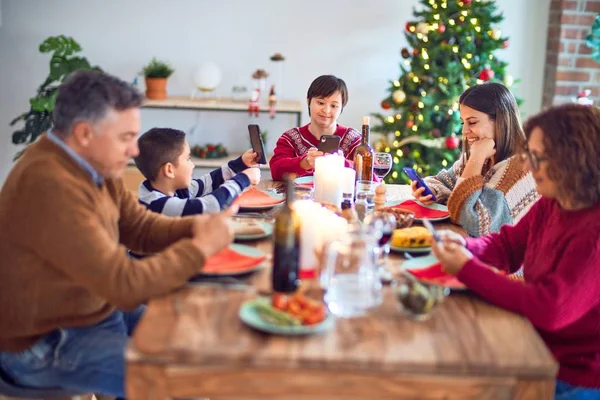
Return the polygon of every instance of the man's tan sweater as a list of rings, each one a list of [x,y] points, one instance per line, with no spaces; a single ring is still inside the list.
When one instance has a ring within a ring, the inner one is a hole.
[[[96,185],[89,174],[61,148],[44,136],[29,148],[10,173],[0,193],[0,351],[21,351],[29,347],[41,336],[58,328],[79,327],[97,323],[109,315],[116,307],[126,310],[134,308],[149,298],[167,293],[185,283],[187,279],[199,272],[204,262],[203,254],[190,241],[192,218],[170,218],[146,210],[124,186],[120,179],[108,179],[100,186]],[[126,253],[126,248],[143,253],[162,252],[142,260],[131,260]]]

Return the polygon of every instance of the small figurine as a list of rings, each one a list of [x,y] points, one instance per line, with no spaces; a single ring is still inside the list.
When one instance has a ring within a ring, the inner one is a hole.
[[[377,186],[375,189],[375,194],[373,200],[374,206],[374,210],[377,211],[381,210],[385,207],[386,197],[386,188],[384,184]]]
[[[270,91],[268,101],[268,109],[270,118],[272,119],[275,117],[276,109],[277,98],[275,92],[274,85],[272,85]]]
[[[576,100],[577,104],[589,106],[593,105],[593,101],[589,97],[591,94],[591,90],[587,89],[582,91],[578,93]]]
[[[253,112],[256,117],[258,117],[260,108],[259,104],[260,98],[260,89],[258,88],[254,88],[251,95],[248,108],[249,116],[252,116]]]

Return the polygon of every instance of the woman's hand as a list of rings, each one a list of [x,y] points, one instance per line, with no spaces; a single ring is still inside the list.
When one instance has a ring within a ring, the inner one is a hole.
[[[242,160],[244,164],[248,167],[253,167],[258,166],[258,153],[257,153],[252,149],[248,149],[242,156]]]
[[[317,148],[311,147],[308,151],[306,157],[301,161],[306,165],[302,165],[303,169],[307,170],[314,169],[315,163],[315,159],[324,155],[324,153],[320,151],[319,152]]]
[[[437,231],[438,235],[442,241],[443,242],[452,242],[462,246],[466,246],[466,241],[464,237],[458,233],[455,232],[450,230],[444,229],[446,230],[439,230]]]
[[[496,153],[495,144],[494,140],[490,138],[482,138],[472,143],[470,147],[470,156],[475,157],[481,161],[485,161],[490,158]]]
[[[441,263],[443,270],[452,275],[457,275],[468,261],[474,257],[472,253],[465,247],[453,241],[443,240],[445,241],[432,243],[432,251],[433,253]]]
[[[426,205],[435,203],[432,199],[432,195],[423,196],[423,192],[426,191],[424,187],[417,188],[417,182],[412,180],[411,185],[412,193],[415,198],[420,202]]]

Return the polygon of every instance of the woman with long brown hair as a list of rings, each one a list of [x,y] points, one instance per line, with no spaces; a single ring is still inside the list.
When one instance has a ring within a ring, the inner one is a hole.
[[[500,232],[476,239],[465,239],[448,231],[439,232],[444,242],[433,246],[434,253],[446,271],[455,275],[474,292],[493,304],[527,317],[536,328],[560,365],[556,387],[556,399],[584,400],[600,399],[600,164],[597,157],[600,152],[600,110],[589,106],[566,105],[550,109],[530,119],[525,126],[528,143],[521,153],[525,170],[532,173],[538,192],[542,197],[516,225],[502,227]],[[496,269],[509,273],[517,271],[522,266],[524,281],[515,281],[497,272]]]
[[[518,107],[515,98],[506,87],[498,83],[488,83],[470,87],[459,98],[460,115],[463,122],[463,152],[461,157],[450,169],[441,171],[437,176],[424,178],[427,184],[434,193],[438,203],[447,204],[452,221],[462,226],[470,235],[475,237],[499,230],[502,225],[516,223],[538,198],[531,174],[523,172],[521,160],[516,156],[518,150],[525,142],[525,137],[521,126]],[[433,203],[431,196],[423,196],[423,188],[417,189],[413,181],[413,195],[424,204]]]

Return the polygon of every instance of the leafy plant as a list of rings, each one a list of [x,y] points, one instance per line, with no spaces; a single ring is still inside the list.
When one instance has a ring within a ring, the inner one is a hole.
[[[29,111],[22,114],[11,121],[10,126],[14,126],[23,120],[24,126],[12,134],[12,141],[14,145],[29,144],[35,141],[40,135],[51,127],[51,118],[54,107],[59,85],[73,72],[80,69],[93,70],[102,70],[96,66],[91,66],[87,59],[78,54],[83,48],[71,37],[61,35],[47,38],[39,47],[40,53],[52,53],[49,75],[38,89],[36,95],[29,100],[30,106]],[[15,161],[22,154],[24,150],[15,155]]]
[[[600,63],[600,13],[596,18],[594,23],[591,28],[590,33],[586,37],[586,44],[593,50],[591,55],[593,59]]]
[[[147,78],[167,78],[174,73],[174,69],[167,63],[153,58],[147,65],[142,68],[142,74]]]

